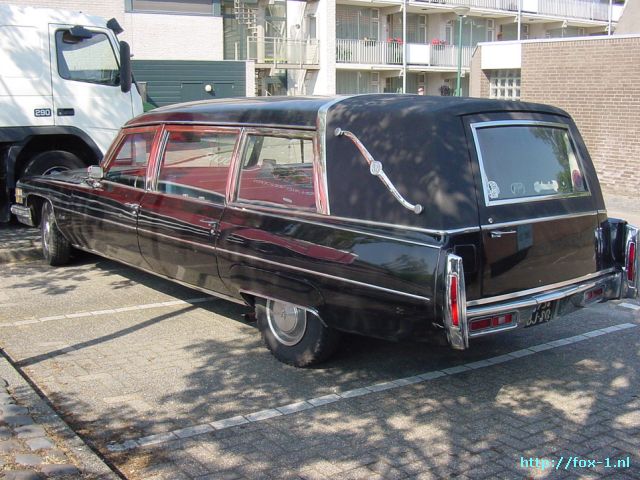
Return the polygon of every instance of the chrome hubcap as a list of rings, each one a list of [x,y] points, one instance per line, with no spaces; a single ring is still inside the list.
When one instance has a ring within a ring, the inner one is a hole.
[[[51,236],[51,224],[49,215],[48,214],[43,218],[42,238],[43,248],[46,254],[49,252],[49,248]]]
[[[268,300],[266,308],[267,312],[267,318],[270,330],[279,342],[287,346],[293,346],[300,342],[306,332],[307,318],[305,310],[289,303],[272,300]]]

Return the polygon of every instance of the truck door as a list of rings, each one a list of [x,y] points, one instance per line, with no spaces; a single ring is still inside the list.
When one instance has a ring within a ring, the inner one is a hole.
[[[483,246],[482,297],[493,297],[535,289],[590,275],[597,271],[595,240],[598,223],[596,201],[600,194],[595,173],[576,128],[568,118],[552,115],[541,115],[510,119],[490,120],[491,116],[485,115],[470,122],[469,130],[475,160],[474,171],[478,195],[480,222]]]
[[[53,93],[55,125],[61,126],[75,127],[85,132],[93,139],[104,153],[121,126],[134,115],[132,104],[132,92],[124,93],[120,90],[118,51],[118,44],[111,30],[91,27],[75,27],[67,25],[49,24],[51,52],[51,70]]]

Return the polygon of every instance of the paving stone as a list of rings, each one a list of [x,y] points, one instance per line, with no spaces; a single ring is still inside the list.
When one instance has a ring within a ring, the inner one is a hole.
[[[43,449],[51,449],[55,447],[55,446],[51,441],[46,438],[42,437],[27,439],[26,442],[29,447],[32,451]]]
[[[15,429],[15,432],[19,438],[26,439],[30,438],[45,437],[46,433],[43,427],[39,425],[25,425]]]
[[[18,426],[32,425],[34,422],[30,416],[22,415],[14,415],[8,416],[0,415],[0,421],[7,423],[7,424],[15,427]]]
[[[31,466],[38,466],[42,464],[43,460],[41,456],[32,454],[18,454],[14,457],[17,464]]]
[[[29,412],[27,408],[12,404],[0,406],[0,410],[1,410],[3,415],[7,416],[22,415],[28,415]]]
[[[40,473],[34,471],[20,470],[15,470],[11,471],[4,471],[4,480],[40,480],[44,478]]]
[[[43,473],[49,477],[64,476],[74,476],[80,474],[79,470],[74,465],[68,464],[48,464],[41,467]]]
[[[0,427],[0,440],[5,440],[11,438],[13,435],[12,431],[9,429],[5,427]]]
[[[21,446],[17,441],[13,440],[6,440],[0,442],[0,454],[8,454],[15,451],[21,450]]]

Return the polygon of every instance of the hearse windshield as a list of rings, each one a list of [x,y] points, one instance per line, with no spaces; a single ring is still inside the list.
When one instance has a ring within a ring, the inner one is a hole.
[[[516,122],[486,122],[472,125],[479,158],[486,205],[491,205],[588,194],[587,187],[579,160],[568,130],[564,124],[533,122]]]

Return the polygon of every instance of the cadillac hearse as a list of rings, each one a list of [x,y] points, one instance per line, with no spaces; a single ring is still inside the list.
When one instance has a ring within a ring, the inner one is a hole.
[[[326,359],[335,350],[341,331],[395,340],[440,338],[456,349],[466,349],[477,337],[527,328],[533,336],[538,326],[596,302],[638,296],[638,229],[619,219],[608,218],[594,166],[576,125],[565,111],[545,105],[480,99],[405,95],[362,95],[349,97],[261,98],[198,102],[157,109],[128,122],[98,167],[27,179],[19,184],[12,210],[24,223],[41,228],[43,253],[50,265],[65,264],[74,248],[89,251],[255,309],[258,326],[267,347],[280,361],[303,367]]]

